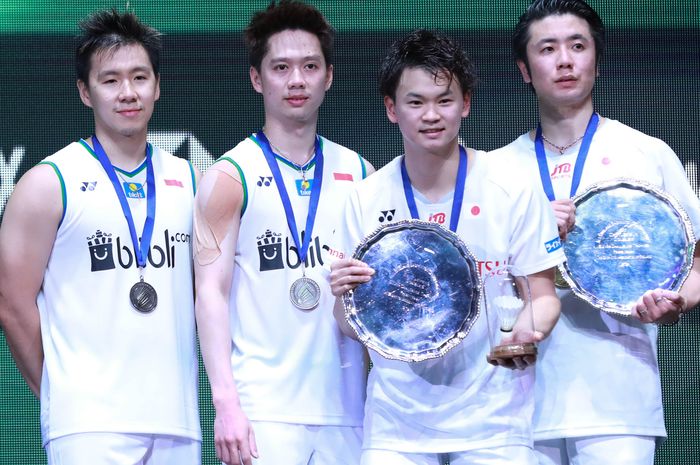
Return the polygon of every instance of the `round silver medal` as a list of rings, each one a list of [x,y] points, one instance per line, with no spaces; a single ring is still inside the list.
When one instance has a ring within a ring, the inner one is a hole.
[[[142,280],[134,284],[130,291],[130,301],[134,309],[141,313],[151,313],[156,308],[158,299],[156,290],[142,279]]]
[[[320,300],[321,291],[319,285],[312,279],[303,276],[293,282],[290,288],[290,301],[295,307],[301,310],[312,310],[317,306]]]

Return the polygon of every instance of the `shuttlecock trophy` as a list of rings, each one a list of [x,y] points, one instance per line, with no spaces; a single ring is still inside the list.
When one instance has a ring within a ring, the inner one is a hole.
[[[537,354],[537,347],[533,341],[535,331],[530,289],[527,276],[511,265],[507,265],[485,273],[483,277],[483,294],[489,331],[490,348],[489,361],[509,360],[515,357],[533,356]]]

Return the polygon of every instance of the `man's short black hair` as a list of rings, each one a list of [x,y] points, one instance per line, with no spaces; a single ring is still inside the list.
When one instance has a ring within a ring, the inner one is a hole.
[[[294,0],[282,0],[277,3],[273,0],[266,9],[255,13],[245,31],[245,41],[248,49],[250,65],[259,71],[263,58],[268,50],[268,39],[275,34],[287,30],[301,30],[316,35],[319,40],[324,58],[327,66],[331,66],[335,32],[321,12],[313,6]]]
[[[471,94],[475,88],[477,80],[474,66],[466,54],[453,40],[429,30],[419,29],[412,32],[392,45],[382,63],[379,76],[379,85],[382,96],[388,96],[394,100],[399,82],[404,70],[411,68],[418,68],[426,70],[436,78],[444,73],[450,80],[457,79],[462,91],[463,95]]]
[[[160,52],[162,48],[160,32],[155,29],[140,22],[138,18],[132,12],[120,13],[113,9],[96,12],[78,25],[82,33],[78,36],[78,43],[76,49],[76,74],[78,79],[87,83],[89,75],[92,55],[106,51],[114,51],[121,47],[129,45],[141,45],[146,50],[155,75],[159,75],[159,64]]]
[[[534,0],[525,12],[521,15],[512,35],[512,49],[515,59],[524,62],[529,70],[529,65],[526,51],[528,42],[530,38],[529,27],[535,21],[554,15],[572,14],[584,20],[588,23],[595,44],[596,62],[597,66],[602,58],[605,47],[605,31],[603,23],[596,11],[583,0]]]

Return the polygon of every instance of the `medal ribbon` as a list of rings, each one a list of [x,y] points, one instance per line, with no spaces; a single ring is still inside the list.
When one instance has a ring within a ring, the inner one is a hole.
[[[306,220],[305,230],[305,234],[301,243],[291,202],[283,181],[282,174],[269,142],[263,131],[259,131],[255,136],[261,147],[266,160],[271,171],[276,185],[285,211],[287,223],[293,239],[298,251],[301,263],[305,263],[311,239],[319,202],[322,183],[323,171],[323,154],[321,149],[320,138],[316,136],[314,152],[316,164],[309,203],[309,207]]]
[[[574,168],[569,198],[571,198],[575,195],[581,180],[584,165],[592,140],[594,134],[597,128],[599,118],[595,111],[590,118],[581,143]],[[535,149],[541,180],[545,192],[549,200],[552,201],[556,200],[549,172],[542,135],[541,125],[538,124],[535,139]]]
[[[147,200],[147,215],[145,220],[140,245],[136,232],[133,216],[124,192],[114,169],[97,137],[93,134],[92,138],[95,154],[108,176],[115,190],[128,225],[136,257],[137,264],[140,269],[146,266],[147,258],[153,233],[156,206],[155,202],[156,198],[154,172],[152,161],[152,146],[147,143],[146,152],[146,166],[147,176],[146,180],[147,190],[146,194]]]
[[[449,229],[456,233],[457,226],[459,221],[465,188],[468,162],[466,151],[460,144],[459,149],[459,162],[453,199]],[[420,219],[411,184],[405,165],[405,155],[401,162],[401,172],[405,197],[412,217],[414,219]]]

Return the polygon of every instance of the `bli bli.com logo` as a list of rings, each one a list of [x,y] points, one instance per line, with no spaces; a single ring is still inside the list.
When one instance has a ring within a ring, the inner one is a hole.
[[[294,269],[298,268],[301,264],[297,247],[291,243],[288,236],[283,244],[282,239],[282,234],[268,230],[262,235],[257,237],[257,244],[260,262],[260,271],[269,271],[287,268]],[[317,262],[320,267],[323,263],[321,249],[329,250],[329,247],[325,245],[321,246],[318,235],[311,241],[304,266],[310,268],[315,267]],[[301,232],[301,241],[303,242],[305,232]]]
[[[116,237],[116,241],[113,241],[112,235],[99,230],[92,236],[87,238],[90,255],[92,272],[115,269],[117,264],[122,268],[127,269],[135,265],[135,255],[132,247],[123,243],[120,237]],[[190,244],[190,234],[184,233],[171,234],[166,228],[161,245],[152,245],[149,251],[147,259],[148,265],[157,268],[165,267],[170,268],[175,268],[175,247],[176,243]],[[116,253],[113,249],[116,245]]]

